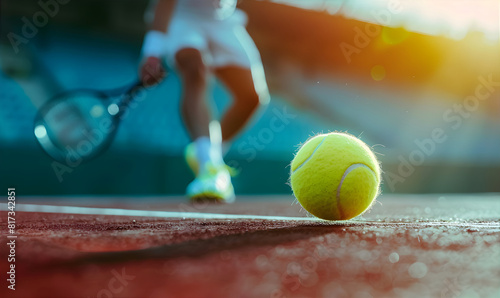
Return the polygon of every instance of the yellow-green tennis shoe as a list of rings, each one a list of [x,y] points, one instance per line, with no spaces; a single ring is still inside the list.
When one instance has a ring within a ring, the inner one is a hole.
[[[202,201],[208,201],[224,203],[232,203],[235,199],[234,189],[231,181],[231,177],[230,173],[225,165],[215,165],[209,162],[205,166],[204,173],[199,174],[188,186],[186,192],[191,201],[195,202]]]

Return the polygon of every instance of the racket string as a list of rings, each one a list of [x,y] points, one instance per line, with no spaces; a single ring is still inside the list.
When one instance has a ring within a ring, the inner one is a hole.
[[[91,90],[75,90],[58,96],[41,109],[38,117],[35,121],[35,135],[43,149],[56,160],[63,161],[69,157],[73,159],[77,158],[88,159],[107,149],[115,135],[119,120],[123,116],[127,106],[137,95],[136,93],[142,90],[141,82],[136,83],[110,90],[106,92]]]
[[[50,142],[49,150],[56,151],[50,155],[67,156],[74,156],[85,157],[92,154],[104,145],[109,133],[106,128],[112,121],[112,117],[107,111],[107,106],[102,99],[94,96],[81,94],[80,96],[66,97],[53,104],[47,112],[42,115],[43,123],[47,132],[47,142]]]

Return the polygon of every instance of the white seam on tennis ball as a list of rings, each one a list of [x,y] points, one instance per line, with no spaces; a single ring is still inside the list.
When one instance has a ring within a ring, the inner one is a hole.
[[[326,135],[323,139],[317,146],[308,158],[303,162],[293,171],[292,170],[292,174],[296,172],[298,170],[304,165],[312,158],[315,153],[319,148],[325,140],[326,139]]]
[[[353,164],[346,169],[337,188],[336,198],[337,208],[342,218],[343,216],[342,212],[343,213],[342,209],[340,205],[340,192],[344,181],[348,174],[354,170],[355,169],[360,167],[364,167],[368,169],[375,174],[375,172],[368,166],[364,164],[360,163],[355,163],[357,164]]]

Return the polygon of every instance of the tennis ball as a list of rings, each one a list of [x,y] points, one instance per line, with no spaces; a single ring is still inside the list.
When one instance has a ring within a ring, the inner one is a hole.
[[[381,170],[378,162],[374,154],[366,144],[354,136],[344,133],[335,132],[326,134],[320,134],[308,140],[299,150],[292,161],[290,181],[294,195],[303,207],[314,216],[328,220],[345,220],[353,218],[363,213],[371,206],[379,192]]]

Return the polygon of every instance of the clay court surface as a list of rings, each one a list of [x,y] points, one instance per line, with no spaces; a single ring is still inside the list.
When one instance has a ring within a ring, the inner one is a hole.
[[[7,297],[336,297],[500,297],[500,197],[496,195],[387,195],[379,198],[377,204],[362,217],[347,222],[331,223],[322,221],[278,218],[273,217],[307,217],[306,212],[290,197],[240,197],[233,205],[188,205],[183,198],[137,197],[57,197],[17,198],[16,291],[7,290],[6,274],[8,249],[6,245],[1,246],[0,267],[2,271],[0,297]],[[124,213],[118,209],[270,216],[256,219],[248,218],[172,218],[164,216],[134,216],[24,212],[29,204],[104,208],[117,214]],[[1,221],[3,240],[7,234],[6,205],[2,204]]]

